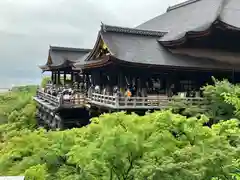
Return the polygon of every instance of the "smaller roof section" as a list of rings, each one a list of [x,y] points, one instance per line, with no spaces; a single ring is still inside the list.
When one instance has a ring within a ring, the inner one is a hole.
[[[42,66],[40,66],[41,69],[46,71],[47,70],[62,68],[70,66],[72,66],[72,64],[78,61],[78,59],[82,58],[83,57],[91,51],[91,49],[76,48],[66,47],[54,46],[50,46],[48,56],[47,62]]]

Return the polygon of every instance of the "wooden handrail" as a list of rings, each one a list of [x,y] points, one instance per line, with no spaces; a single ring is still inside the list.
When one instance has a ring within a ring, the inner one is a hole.
[[[54,96],[44,92],[40,90],[38,90],[37,93],[37,97],[57,107],[59,107],[63,105],[74,105],[72,106],[78,105],[76,106],[80,105],[84,105],[85,103],[86,96],[80,93],[78,94],[72,94],[74,95],[70,96],[70,98],[69,100],[65,100],[63,99],[63,95],[58,96]]]
[[[37,97],[53,105],[58,107],[59,105],[60,107],[60,97],[53,96],[47,93],[43,92],[39,90],[37,92]]]
[[[159,109],[164,108],[168,106],[170,102],[175,101],[186,101],[192,103],[198,103],[200,102],[204,99],[199,97],[189,98],[191,97],[184,98],[176,97],[170,98],[166,96],[158,96],[136,97],[125,97],[113,96],[96,93],[92,93],[87,96],[89,97],[86,97],[86,95],[81,93],[77,93],[72,95],[69,100],[63,100],[63,96],[62,95],[58,97],[51,95],[40,90],[38,90],[37,93],[37,97],[57,107],[64,106],[62,105],[79,106],[83,106],[87,104],[87,103],[94,104],[111,108],[120,109],[143,109],[141,108],[146,109],[150,108],[155,109]]]
[[[186,101],[195,102],[201,101],[204,99],[199,97],[191,98],[190,97],[184,98],[175,97],[171,98],[166,96],[158,96],[138,97],[122,97],[105,95],[96,93],[92,93],[88,98],[91,104],[92,103],[93,103],[105,106],[113,106],[116,108],[120,108],[122,109],[127,108],[125,109],[132,108],[149,108],[147,107],[156,108],[163,108],[168,106],[169,102],[179,100],[183,101],[182,100]]]

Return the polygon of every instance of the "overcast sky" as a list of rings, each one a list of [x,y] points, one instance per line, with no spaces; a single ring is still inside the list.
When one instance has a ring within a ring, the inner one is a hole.
[[[95,42],[98,30],[99,30],[101,21],[105,24],[132,27],[142,24],[141,23],[165,12],[167,7],[176,3],[182,2],[184,0],[0,0],[0,59],[1,63],[0,68],[0,85],[9,82],[13,83],[20,82],[35,80],[42,77],[37,65],[45,63],[47,58],[49,45],[68,46],[72,47],[91,48]],[[5,79],[4,83],[1,79]]]

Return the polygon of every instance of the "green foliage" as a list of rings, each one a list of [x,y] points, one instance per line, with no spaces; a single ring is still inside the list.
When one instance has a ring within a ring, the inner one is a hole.
[[[22,110],[28,105],[28,109],[31,106],[27,104],[30,104],[31,104],[32,112],[36,111],[35,110],[35,106],[32,100],[32,96],[35,95],[37,87],[38,86],[23,86],[19,87],[14,87],[13,90],[5,93],[0,94],[0,124],[5,123],[6,123],[9,116],[13,117],[10,119],[14,118],[13,115],[17,113],[23,113],[26,112],[26,110],[23,112]]]
[[[233,94],[233,93],[238,85],[233,85],[226,80],[224,81],[218,81],[214,79],[214,81],[215,85],[210,85],[203,87],[204,92],[204,96],[207,100],[209,102],[208,109],[209,109],[207,112],[209,117],[215,120],[215,121],[224,120],[222,119],[226,120],[234,117],[234,113],[233,113],[235,109],[231,104],[225,101],[226,100],[224,96],[223,97],[223,93],[226,93]]]
[[[37,86],[35,85],[28,85],[26,86],[17,86],[12,88],[12,91],[18,93],[20,92],[31,93],[31,94],[36,92]]]
[[[178,114],[180,114],[189,117],[198,117],[202,115],[200,114],[204,114],[208,115],[208,109],[209,103],[205,98],[202,102],[198,101],[194,102],[182,99],[180,99],[176,97],[176,98],[172,99],[175,101],[173,101],[168,105],[168,109],[171,109],[173,113]]]
[[[119,114],[105,115],[96,120],[96,124],[91,124],[89,128],[86,128],[81,140],[77,143],[69,153],[70,162],[78,165],[81,169],[81,174],[82,179],[95,179],[98,177],[103,177],[100,179],[108,179],[112,176],[115,179],[206,179],[210,179],[215,176],[220,177],[228,176],[228,172],[231,172],[232,164],[238,156],[237,148],[230,145],[226,135],[222,135],[222,124],[218,124],[218,126],[211,128],[202,125],[208,120],[204,117],[200,119],[194,118],[186,118],[180,115],[175,115],[169,112],[157,112],[141,117],[134,115],[126,115],[122,113]],[[232,125],[227,127],[233,128],[235,123],[236,132],[239,136],[238,121],[232,120],[224,123]],[[228,131],[223,131],[229,135]],[[84,154],[79,152],[86,152]]]
[[[238,116],[239,112],[238,86],[233,86],[225,82],[215,82],[215,86],[204,86],[205,101],[202,105],[202,109],[198,110],[199,105],[185,103],[186,107],[189,106],[189,110],[184,109],[185,116],[167,111],[161,111],[139,116],[135,114],[129,115],[122,113],[104,114],[98,118],[94,118],[89,126],[79,129],[74,129],[62,131],[47,131],[43,129],[35,129],[35,105],[31,98],[33,91],[20,90],[11,92],[0,98],[4,114],[8,123],[0,125],[0,175],[25,175],[27,180],[53,180],[57,179],[68,180],[152,180],[156,179],[167,180],[226,180],[239,178],[240,156],[240,133]],[[217,119],[212,126],[204,126],[210,122],[208,118]]]
[[[233,85],[226,80],[222,81],[219,81],[213,78],[214,84],[215,85],[207,85],[202,88],[204,97],[203,98],[203,102],[201,103],[197,103],[193,104],[192,102],[186,101],[174,101],[174,102],[170,104],[170,107],[174,113],[178,113],[189,117],[197,117],[202,114],[204,114],[211,119],[211,124],[213,124],[220,121],[221,120],[227,120],[235,117],[235,116],[234,112],[236,108],[233,104],[229,103],[224,95],[229,95],[233,96],[235,94],[238,100],[238,98],[236,92],[240,93],[240,89],[238,85]]]
[[[39,165],[33,166],[26,170],[25,175],[25,179],[34,180],[45,180],[46,176],[46,169],[47,169],[45,164],[41,165]]]
[[[41,83],[41,87],[44,88],[45,88],[48,82],[51,81],[51,77],[47,76],[46,76],[42,79]]]
[[[27,87],[21,86],[23,87],[15,87],[14,90],[0,95],[0,118],[2,125],[0,125],[0,141],[4,141],[8,139],[8,137],[11,137],[16,135],[19,134],[19,131],[25,129],[34,129],[36,125],[35,114],[36,110],[36,106],[34,102],[32,100],[32,96],[35,95],[36,90],[36,86],[25,86]]]
[[[62,131],[48,132],[42,129],[37,130],[33,132],[28,130],[21,131],[20,135],[12,137],[6,142],[2,143],[0,162],[0,175],[13,175],[26,174],[29,179],[40,179],[44,177],[47,179],[100,179],[167,179],[184,179],[209,180],[214,177],[220,178],[229,177],[235,166],[239,153],[239,141],[240,133],[238,127],[240,123],[236,120],[231,120],[219,123],[210,128],[202,125],[209,120],[203,116],[199,119],[195,118],[188,118],[167,111],[151,113],[141,117],[134,114],[128,115],[122,113],[110,114],[106,114],[92,120],[92,124],[85,128]]]

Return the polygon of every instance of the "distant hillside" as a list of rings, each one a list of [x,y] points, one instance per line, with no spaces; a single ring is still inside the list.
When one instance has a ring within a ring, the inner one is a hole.
[[[0,89],[3,88],[12,88],[14,86],[22,86],[36,84],[40,84],[41,80],[41,73],[38,78],[27,78],[29,79],[23,78],[17,78],[19,77],[13,78],[6,78],[0,77]]]
[[[37,88],[37,85],[29,85],[25,86],[18,86],[12,87],[11,91],[24,92],[33,92],[34,91],[35,92]]]

